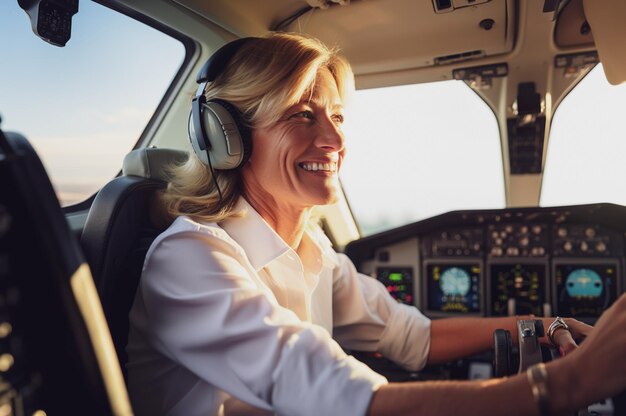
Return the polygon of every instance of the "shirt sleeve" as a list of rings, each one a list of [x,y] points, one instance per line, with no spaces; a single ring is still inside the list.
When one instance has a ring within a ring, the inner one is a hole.
[[[300,415],[362,415],[366,413],[372,394],[386,380],[363,364],[348,356],[323,328],[301,321],[290,311],[281,307],[256,284],[241,260],[241,248],[215,235],[187,231],[168,236],[159,242],[151,251],[144,267],[141,286],[153,348],[207,382],[249,404],[281,414]]]
[[[350,349],[365,351],[377,351],[402,366],[413,371],[423,368],[427,361],[430,345],[430,320],[415,307],[401,304],[391,297],[383,284],[367,275],[358,273],[354,265],[346,255],[338,253],[338,267],[335,268],[333,278],[333,302],[334,338],[343,346]]]

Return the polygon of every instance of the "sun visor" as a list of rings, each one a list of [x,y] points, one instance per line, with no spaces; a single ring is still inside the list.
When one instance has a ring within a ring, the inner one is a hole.
[[[607,79],[611,84],[616,85],[620,84],[626,81],[626,52],[624,46],[626,43],[626,1],[622,0],[583,0],[585,15],[592,30],[595,43]]]

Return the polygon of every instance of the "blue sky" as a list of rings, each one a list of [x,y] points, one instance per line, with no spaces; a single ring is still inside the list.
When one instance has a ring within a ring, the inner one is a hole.
[[[89,193],[114,175],[119,169],[123,155],[132,148],[182,63],[184,48],[180,42],[149,27],[91,1],[81,0],[78,13],[72,18],[72,37],[64,48],[52,46],[33,34],[28,16],[18,5],[17,0],[1,0],[0,5],[0,55],[3,63],[0,69],[0,112],[3,129],[17,131],[27,136],[39,152],[58,190],[82,186],[87,182],[96,181]]]
[[[67,134],[67,126],[56,122],[60,118],[67,116],[67,112],[91,107],[98,109],[119,102],[118,90],[101,88],[113,79],[125,93],[124,97],[131,103],[142,97],[149,102],[160,99],[163,91],[149,88],[156,83],[162,84],[163,72],[169,73],[180,65],[182,45],[158,32],[150,29],[141,24],[135,24],[128,18],[89,1],[80,1],[80,11],[73,18],[72,37],[66,46],[62,48],[50,45],[33,34],[28,16],[18,5],[16,0],[3,0],[0,4],[0,32],[1,36],[0,53],[4,62],[0,73],[0,110],[7,128],[13,126],[27,128],[27,134]],[[141,76],[146,82],[140,85],[134,82],[137,71],[123,64],[139,56],[142,56],[142,67],[154,67],[158,70],[142,72]],[[79,131],[89,130],[90,124],[87,119],[80,117],[71,121]],[[179,57],[164,68],[159,68],[166,63],[160,57],[176,55]],[[33,114],[37,116],[40,123],[32,123]]]

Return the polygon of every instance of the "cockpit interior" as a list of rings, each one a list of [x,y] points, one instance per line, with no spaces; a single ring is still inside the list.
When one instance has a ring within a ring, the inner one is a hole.
[[[626,291],[626,212],[623,110],[626,106],[625,1],[615,0],[6,0],[1,3],[0,136],[0,415],[133,414],[124,379],[128,315],[147,248],[162,229],[150,212],[154,192],[166,187],[165,161],[184,160],[191,148],[187,134],[190,106],[198,84],[195,76],[212,53],[231,40],[278,31],[304,33],[342,51],[354,70],[356,91],[348,104],[345,130],[349,146],[339,202],[319,209],[321,226],[337,251],[347,254],[359,271],[381,282],[395,301],[415,307],[432,320],[463,316],[492,317],[531,315],[572,317],[591,325]],[[391,381],[494,378],[493,351],[415,372],[402,369],[376,352],[350,352]],[[626,415],[626,392],[588,407],[589,414]]]

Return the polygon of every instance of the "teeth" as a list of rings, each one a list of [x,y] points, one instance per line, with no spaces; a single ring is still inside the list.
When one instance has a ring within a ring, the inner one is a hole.
[[[317,171],[336,172],[337,170],[337,164],[336,162],[324,163],[311,162],[307,163],[301,163],[300,166],[301,167],[305,170],[310,171]]]

